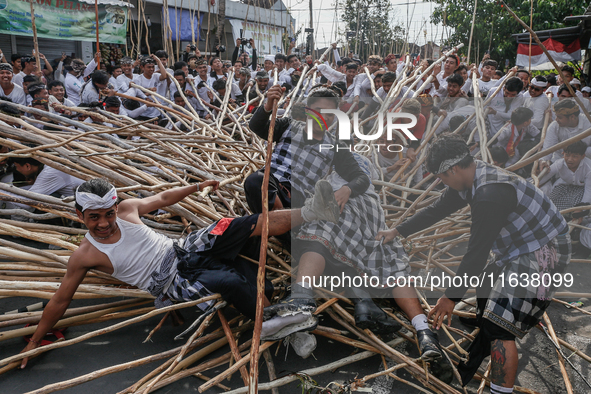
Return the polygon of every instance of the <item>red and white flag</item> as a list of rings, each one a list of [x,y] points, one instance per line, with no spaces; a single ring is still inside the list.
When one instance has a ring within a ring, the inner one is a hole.
[[[542,43],[555,61],[565,63],[569,61],[576,61],[581,60],[581,49],[580,42],[578,38],[571,43],[567,45],[551,38],[549,38]],[[538,45],[532,42],[531,51],[531,65],[533,70],[553,69],[554,67],[546,55]],[[516,63],[518,66],[527,67],[529,66],[529,44],[519,44],[518,46]]]

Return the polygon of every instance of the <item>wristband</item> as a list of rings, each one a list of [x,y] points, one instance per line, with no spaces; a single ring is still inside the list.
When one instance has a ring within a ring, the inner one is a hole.
[[[41,346],[41,343],[32,339],[31,337],[29,340],[34,343],[38,346]]]

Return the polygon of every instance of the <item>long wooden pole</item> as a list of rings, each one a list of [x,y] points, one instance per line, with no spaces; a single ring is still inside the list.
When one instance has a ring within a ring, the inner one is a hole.
[[[528,70],[530,73],[531,75],[531,58],[532,42],[533,38],[531,33],[530,32],[529,39],[529,65]],[[533,0],[531,0],[530,15],[530,29],[534,30],[533,29]]]
[[[268,185],[270,174],[270,164],[272,153],[274,128],[277,115],[278,99],[273,102],[273,109],[269,128],[267,146],[266,152],[264,176],[262,186],[262,212],[261,216],[262,224],[261,242],[259,264],[257,278],[257,288],[256,313],[251,348],[251,356],[249,390],[250,394],[258,394],[258,367],[260,336],[261,335],[264,303],[265,277],[265,271],[267,252],[269,226],[268,211]],[[274,84],[278,83],[277,71],[275,68],[274,73]]]
[[[99,30],[99,19],[98,4],[98,0],[95,0],[95,8],[96,28],[96,51],[99,52],[100,52]],[[97,65],[97,69],[100,69],[100,65]]]
[[[476,13],[477,7],[477,0],[475,0],[474,10],[473,14],[471,30],[470,34],[468,50],[467,59],[467,64],[470,64],[471,47],[473,35],[475,20]]]
[[[40,63],[39,52],[37,34],[36,28],[34,11],[33,0],[30,0],[31,18],[33,34],[34,42],[34,46],[36,62],[38,69],[41,70],[41,65]]]

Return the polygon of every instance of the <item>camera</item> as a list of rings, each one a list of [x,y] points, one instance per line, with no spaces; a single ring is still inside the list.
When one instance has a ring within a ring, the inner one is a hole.
[[[220,45],[216,47],[217,50],[221,53],[222,53],[226,51],[226,47],[224,45]]]
[[[200,81],[197,86],[197,89],[201,89],[205,87],[205,83],[204,81]]]
[[[192,45],[191,43],[190,48],[193,52],[194,51],[196,50],[196,45]]]
[[[249,44],[250,40],[246,38],[240,37],[239,40],[241,45],[245,45]]]

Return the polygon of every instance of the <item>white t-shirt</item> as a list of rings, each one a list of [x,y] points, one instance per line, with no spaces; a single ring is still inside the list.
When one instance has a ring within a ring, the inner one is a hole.
[[[39,174],[29,191],[45,195],[50,195],[57,192],[60,196],[73,196],[77,187],[84,182],[84,181],[47,165],[45,165],[43,169]],[[14,204],[19,207],[31,211],[32,211],[36,208],[21,204]]]
[[[156,88],[158,94],[160,94],[159,89],[163,84],[166,89],[166,80],[160,80],[160,73],[154,73],[150,79],[146,78],[143,74],[137,75],[134,76],[133,82],[138,85],[148,89]],[[156,107],[150,107],[142,116],[149,117],[156,117],[160,115],[160,113]]]
[[[25,93],[23,88],[17,84],[13,82],[15,84],[14,85],[13,89],[9,95],[6,95],[3,90],[1,86],[0,89],[0,97],[5,97],[9,99],[16,104],[27,105],[27,102]]]
[[[84,83],[82,78],[77,78],[68,72],[65,78],[65,83],[64,83],[67,96],[69,100],[73,102],[77,106],[80,102],[80,91]]]
[[[26,74],[22,71],[15,75],[13,75],[12,82],[22,88],[24,76],[25,78]]]

